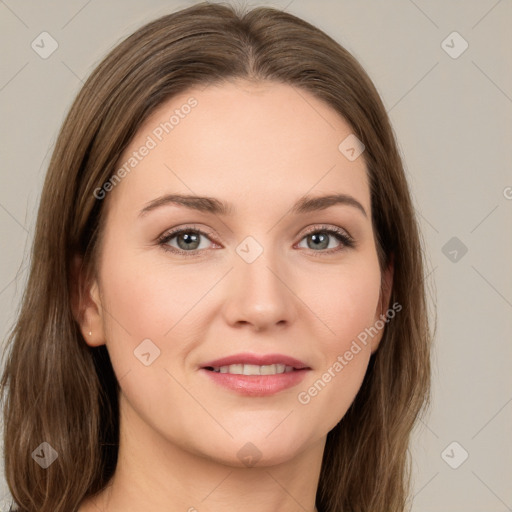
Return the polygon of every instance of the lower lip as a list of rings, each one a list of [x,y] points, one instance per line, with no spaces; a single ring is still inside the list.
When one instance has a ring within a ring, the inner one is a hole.
[[[214,382],[239,394],[249,396],[269,396],[299,384],[305,377],[309,369],[303,369],[285,373],[272,375],[249,375],[233,374],[216,372],[204,369],[200,370],[206,373]]]

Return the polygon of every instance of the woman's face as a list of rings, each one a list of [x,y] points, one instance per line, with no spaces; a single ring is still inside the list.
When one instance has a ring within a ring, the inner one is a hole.
[[[360,157],[349,125],[329,107],[305,91],[283,84],[238,81],[185,92],[162,105],[144,124],[119,161],[117,179],[94,194],[106,201],[107,212],[98,276],[90,290],[96,306],[88,308],[83,330],[89,345],[106,344],[121,390],[122,421],[129,423],[132,433],[168,443],[190,452],[231,465],[274,464],[287,460],[324,441],[326,434],[342,419],[361,385],[372,351],[376,349],[384,329],[374,327],[389,304],[379,302],[381,279],[371,219],[370,195],[363,153]],[[340,201],[317,199],[342,194]]]

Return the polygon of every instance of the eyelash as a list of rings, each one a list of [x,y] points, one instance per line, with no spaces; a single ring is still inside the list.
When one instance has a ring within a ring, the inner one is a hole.
[[[164,250],[169,252],[187,257],[197,257],[206,249],[195,249],[190,251],[186,251],[169,246],[168,242],[177,236],[183,233],[194,233],[202,235],[210,239],[210,234],[200,229],[190,226],[185,226],[165,233],[158,238],[157,242]],[[321,226],[313,228],[304,234],[301,240],[310,235],[318,233],[326,233],[335,237],[338,241],[342,242],[342,246],[337,248],[318,251],[310,250],[310,251],[319,255],[332,254],[346,249],[355,247],[355,240],[339,228],[327,226]]]

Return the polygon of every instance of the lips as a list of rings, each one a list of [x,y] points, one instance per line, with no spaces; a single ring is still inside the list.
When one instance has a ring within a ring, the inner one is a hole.
[[[282,364],[261,365],[245,364],[233,364],[217,367],[209,367],[206,369],[219,373],[241,375],[273,375],[292,372],[296,370],[294,367]]]
[[[263,355],[251,354],[238,354],[215,360],[202,364],[201,368],[211,369],[224,367],[234,365],[248,365],[259,366],[282,365],[286,367],[290,367],[294,370],[299,370],[309,368],[306,364],[299,360],[285,355],[277,354],[267,354]]]
[[[254,354],[237,354],[232,356],[214,360],[202,364],[199,369],[204,374],[216,383],[238,394],[249,396],[266,396],[275,394],[283,390],[294,386],[301,382],[311,368],[301,361],[291,357],[279,354],[258,355]]]

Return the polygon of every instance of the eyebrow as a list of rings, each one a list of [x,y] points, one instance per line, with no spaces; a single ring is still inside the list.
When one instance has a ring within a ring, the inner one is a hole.
[[[233,205],[215,198],[191,195],[173,194],[167,194],[149,202],[145,206],[139,213],[140,218],[149,212],[163,206],[170,205],[174,205],[183,206],[187,208],[218,215],[229,216],[235,214],[235,209]],[[346,194],[332,194],[317,197],[305,196],[301,198],[292,206],[291,211],[294,214],[302,214],[325,209],[338,204],[355,207],[366,217],[368,217],[367,213],[361,203],[351,196]]]

